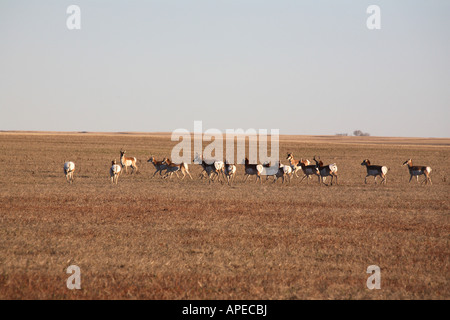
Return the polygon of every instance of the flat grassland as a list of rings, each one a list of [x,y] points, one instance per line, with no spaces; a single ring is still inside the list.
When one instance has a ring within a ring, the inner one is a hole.
[[[236,183],[231,186],[199,180],[200,166],[190,165],[193,180],[151,178],[155,168],[145,161],[152,155],[158,157],[169,156],[173,145],[168,134],[15,133],[1,132],[0,141],[0,299],[449,299],[450,179],[450,139],[280,136],[280,156],[283,161],[287,152],[293,152],[296,158],[310,158],[318,154],[325,163],[337,163],[340,185],[319,186],[315,178],[308,184],[295,177],[290,184],[255,183],[253,177],[243,184],[243,165],[239,165]],[[138,158],[139,174],[120,175],[119,185],[110,185],[108,170],[112,159],[118,159],[121,148]],[[400,165],[411,157],[415,164],[432,166],[432,186],[420,185],[413,180],[410,185],[408,170]],[[366,158],[390,168],[387,185],[375,185],[372,177],[364,184],[366,169],[359,164]],[[381,290],[369,290],[366,286],[368,265],[378,265],[381,269]],[[75,264],[81,268],[81,290],[68,290],[66,268]],[[75,181],[71,186],[65,181],[62,166],[65,159],[76,163]]]

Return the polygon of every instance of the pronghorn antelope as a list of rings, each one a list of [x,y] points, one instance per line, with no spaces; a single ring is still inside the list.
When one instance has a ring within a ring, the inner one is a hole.
[[[327,185],[324,181],[324,177],[326,180],[326,177],[331,176],[331,186],[333,183],[333,178],[336,178],[336,184],[338,183],[337,170],[337,166],[335,163],[328,165],[323,165],[323,163],[320,159],[320,156],[318,161],[317,159],[316,161],[315,155],[313,159],[316,163],[317,168],[318,167],[321,179],[319,178],[322,182],[322,183]]]
[[[256,179],[255,182],[259,181],[258,180],[259,178],[260,183],[262,183],[261,178],[261,174],[263,171],[264,170],[263,165],[259,164],[249,164],[249,161],[246,157],[245,160],[245,175],[244,182],[247,181],[248,177],[251,175],[256,175]]]
[[[293,171],[293,174],[295,174],[295,176],[299,178],[297,171],[302,170],[302,169],[300,165],[300,161],[294,159],[294,157],[292,153],[288,153],[286,159],[288,160]],[[304,164],[306,165],[310,165],[309,160],[305,160],[308,161]]]
[[[224,163],[224,174],[227,179],[228,184],[231,185],[231,182],[235,179],[236,175],[236,171],[237,169],[235,165],[233,164]]]
[[[301,159],[297,164],[299,168],[303,171],[304,175],[300,181],[300,184],[306,177],[307,179],[307,183],[309,183],[309,179],[310,181],[312,175],[314,175],[318,176],[318,180],[320,184],[320,174],[318,166],[314,165],[311,165],[309,160],[305,159],[306,160]]]
[[[361,164],[361,166],[366,166],[367,172],[367,174],[365,178],[365,182],[367,185],[367,177],[372,176],[374,176],[375,185],[376,183],[377,176],[380,176],[382,179],[381,184],[384,182],[386,185],[386,175],[388,171],[388,169],[386,166],[372,165],[371,164],[369,160],[370,159],[365,159]]]
[[[125,157],[125,155],[126,151],[122,151],[121,149],[120,154],[120,161],[123,168],[125,168],[125,172],[127,173],[127,167],[131,167],[133,169],[132,173],[135,172],[137,172],[138,169],[136,164],[137,160],[135,157]]]
[[[309,180],[313,174],[319,175],[318,171],[316,170],[316,166],[312,165],[310,165],[310,161],[307,159],[303,160],[302,158],[300,161],[294,159],[294,157],[292,153],[288,153],[286,158],[289,162],[295,176],[298,177],[297,171],[302,170],[304,174],[303,179],[299,182],[302,182],[306,176],[307,180],[308,178],[307,182],[309,182]]]
[[[270,168],[271,167],[270,162],[266,162],[262,164],[263,168],[263,171],[262,170],[261,174],[265,172],[264,171],[269,170],[266,168]],[[275,181],[276,177],[275,178],[276,174],[279,171],[276,171],[276,173],[272,175],[270,175],[266,174],[266,181],[272,176],[274,179]]]
[[[281,164],[281,162],[277,162],[279,163],[279,168],[277,172],[274,176],[274,178],[273,183],[277,183],[275,182],[279,179],[277,178],[282,178],[283,185],[286,177],[289,183],[290,182],[290,178],[293,171],[291,167],[292,166],[289,166]]]
[[[118,183],[118,179],[121,172],[121,166],[116,164],[116,160],[114,160],[113,162],[112,160],[112,165],[110,169],[110,173],[111,183],[115,183],[116,184]]]
[[[185,177],[187,172],[192,181],[193,178],[189,172],[187,164],[183,162],[180,164],[176,164],[171,162],[171,160],[166,157],[167,158],[164,158],[162,162],[167,165],[166,173],[164,177],[170,176],[169,177],[171,178],[174,172],[175,172],[178,178],[178,173],[176,172],[180,171],[184,175],[181,179],[182,181]]]
[[[224,171],[224,162],[220,161],[214,161],[213,163],[209,163],[205,162],[202,156],[197,153],[196,154],[194,158],[194,162],[200,162],[201,165],[203,170],[201,174],[203,177],[203,172],[206,172],[209,182],[214,181],[214,177],[217,176],[218,178],[219,183],[220,181],[220,174],[225,172]]]
[[[75,170],[75,166],[74,162],[69,161],[64,163],[64,171],[66,178],[66,180],[70,183],[72,183],[74,178],[73,179],[73,174]]]
[[[427,185],[429,181],[431,185],[432,183],[430,175],[430,174],[432,170],[431,167],[427,166],[413,166],[412,161],[413,160],[409,159],[403,163],[403,166],[407,164],[409,172],[410,173],[410,177],[409,181],[410,183],[414,175],[415,176],[418,183],[418,179],[419,175],[425,175],[425,180],[421,182],[423,183],[424,181]]]
[[[147,162],[152,163],[154,166],[156,170],[153,175],[152,178],[159,172],[160,176],[162,175],[162,171],[167,169],[167,165],[162,162],[164,161],[157,161],[155,157],[152,155],[148,160]]]

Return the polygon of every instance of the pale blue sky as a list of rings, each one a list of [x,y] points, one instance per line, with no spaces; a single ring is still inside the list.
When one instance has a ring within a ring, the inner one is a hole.
[[[115,131],[172,131],[178,128],[193,130],[194,120],[202,120],[204,128],[280,129],[280,134],[322,134],[351,133],[355,128],[379,136],[450,137],[449,121],[450,91],[450,0],[413,1],[337,0],[322,1],[280,0],[274,1],[252,0],[68,1],[59,0],[47,1],[0,0],[0,130]],[[367,8],[371,3],[381,7],[381,30],[370,30],[366,28]],[[81,7],[81,30],[67,30],[67,6],[75,4]]]

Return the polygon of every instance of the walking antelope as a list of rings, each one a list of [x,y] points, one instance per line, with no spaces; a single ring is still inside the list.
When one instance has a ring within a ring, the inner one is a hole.
[[[131,167],[133,169],[132,173],[135,172],[137,172],[138,169],[136,164],[137,160],[135,157],[125,157],[125,155],[126,151],[122,151],[121,149],[120,154],[120,161],[123,168],[125,168],[125,172],[127,173],[127,167]]]
[[[259,178],[260,183],[262,183],[261,178],[261,173],[262,173],[264,169],[262,165],[260,164],[249,164],[249,161],[246,157],[245,160],[245,175],[244,182],[246,182],[249,176],[252,175],[256,175],[256,179],[255,182],[259,181],[258,180]]]
[[[310,179],[313,174],[319,175],[318,171],[316,170],[316,166],[312,165],[310,165],[310,161],[307,159],[303,160],[302,158],[300,161],[294,159],[294,157],[292,153],[288,153],[286,158],[289,162],[295,176],[299,178],[297,171],[302,170],[304,174],[303,179],[302,177],[301,183],[306,176],[307,180],[308,183]]]
[[[322,182],[325,185],[324,178],[326,179],[326,177],[331,176],[331,186],[333,183],[333,178],[336,178],[336,184],[338,183],[337,170],[337,166],[335,163],[328,165],[323,165],[323,163],[320,159],[320,156],[318,161],[317,159],[316,161],[315,155],[313,159],[315,161],[319,171],[321,179],[319,178]]]
[[[110,169],[110,173],[111,183],[115,183],[116,184],[118,183],[118,179],[121,172],[121,166],[116,164],[116,160],[114,160],[113,162],[112,160],[112,165]]]
[[[410,177],[409,181],[410,183],[414,175],[415,176],[418,183],[418,179],[419,175],[425,175],[425,180],[421,182],[423,183],[424,181],[427,185],[429,181],[431,185],[432,183],[430,175],[430,174],[432,170],[431,167],[427,166],[413,166],[412,161],[413,160],[409,159],[403,163],[403,166],[407,164],[409,172],[410,173]]]
[[[307,179],[307,183],[309,183],[309,179],[310,181],[312,175],[314,175],[318,176],[318,180],[320,184],[320,174],[319,169],[317,165],[311,165],[309,160],[305,159],[306,160],[301,159],[297,164],[293,164],[293,159],[290,160],[291,166],[293,168],[299,168],[303,171],[304,175],[300,181],[300,184],[306,177]]]
[[[293,171],[291,166],[289,166],[281,164],[281,162],[278,162],[279,166],[279,168],[277,172],[274,176],[274,178],[273,183],[277,183],[275,182],[279,179],[277,178],[282,178],[283,185],[286,177],[288,181],[290,184],[290,178]]]
[[[224,163],[224,174],[227,179],[227,182],[230,186],[233,179],[234,180],[236,176],[236,166],[233,164]]]
[[[384,182],[386,185],[386,175],[388,171],[388,169],[386,166],[372,165],[371,164],[369,160],[370,159],[365,159],[361,164],[361,166],[366,166],[367,171],[367,175],[365,178],[365,182],[367,185],[367,177],[372,176],[374,176],[375,185],[376,183],[377,176],[380,176],[382,179],[381,184]]]
[[[69,183],[73,183],[73,174],[75,170],[75,166],[74,162],[69,161],[64,163],[64,171],[66,179]]]
[[[162,175],[162,171],[167,169],[167,165],[162,162],[164,161],[157,161],[155,157],[152,155],[148,160],[147,162],[152,163],[154,166],[156,170],[153,175],[152,178],[159,172],[160,176]]]
[[[225,165],[223,161],[215,161],[211,163],[206,162],[203,158],[202,156],[197,153],[196,154],[194,158],[194,162],[200,162],[201,165],[203,170],[201,174],[203,177],[203,172],[206,172],[209,182],[214,181],[215,176],[217,176],[220,183],[220,174],[224,174]]]
[[[193,178],[189,172],[187,164],[183,162],[179,164],[172,163],[171,160],[166,157],[167,158],[164,158],[162,162],[167,165],[166,173],[165,177],[169,176],[170,177],[172,176],[175,171],[177,178],[178,176],[177,172],[179,171],[184,175],[181,179],[182,181],[185,177],[187,172],[192,181]]]
[[[300,161],[294,159],[294,157],[292,153],[288,153],[286,159],[288,160],[293,171],[293,174],[295,174],[295,176],[299,178],[297,171],[301,170]],[[308,162],[304,165],[310,165],[309,160],[305,160]]]

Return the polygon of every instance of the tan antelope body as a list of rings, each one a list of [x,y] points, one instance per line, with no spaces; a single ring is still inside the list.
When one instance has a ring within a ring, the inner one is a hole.
[[[379,175],[382,179],[381,184],[384,182],[386,185],[386,175],[389,169],[385,166],[375,165],[371,165],[370,161],[369,159],[365,159],[361,164],[361,166],[366,166],[367,172],[367,174],[365,178],[365,182],[367,185],[367,177],[372,176],[374,176],[374,181],[376,185],[376,180]]]
[[[295,159],[294,158],[293,153],[288,153],[286,159],[288,160],[293,171],[293,175],[294,173],[296,177],[299,178],[298,174],[296,173],[301,170],[302,170],[300,163],[301,162]],[[304,164],[306,165],[310,165],[309,160],[305,160],[308,162]]]
[[[156,170],[153,175],[152,178],[159,172],[160,176],[162,176],[162,171],[167,169],[167,165],[161,161],[157,161],[156,158],[152,155],[148,160],[147,162],[152,163],[154,166]]]
[[[336,184],[338,183],[337,170],[337,166],[335,163],[327,165],[323,165],[323,163],[320,159],[316,161],[315,155],[313,159],[315,162],[320,174],[321,180],[323,184],[328,185],[323,180],[327,178],[325,177],[331,176],[331,186],[333,183],[333,178],[337,179],[336,180]]]
[[[126,151],[120,151],[120,161],[123,169],[124,167],[127,174],[127,168],[130,167],[133,169],[132,173],[135,172],[137,172],[138,169],[136,164],[137,160],[135,157],[125,157],[125,155]]]
[[[184,176],[180,179],[182,180],[186,177],[186,172],[192,180],[193,179],[189,171],[188,166],[185,162],[178,164],[173,163],[168,157],[164,158],[162,162],[167,165],[167,167],[165,177],[172,177],[173,173],[177,173],[176,174],[178,178],[178,171],[180,171],[183,175]]]
[[[430,174],[432,170],[431,167],[427,166],[413,166],[412,161],[413,160],[409,159],[403,163],[403,166],[407,164],[409,172],[410,173],[410,177],[409,182],[411,182],[412,178],[415,176],[418,183],[418,177],[421,175],[425,175],[425,180],[421,182],[424,183],[428,184],[428,181],[431,185],[432,183],[430,175]]]
[[[122,172],[121,168],[122,170],[121,166],[116,164],[116,160],[114,160],[113,162],[112,160],[112,165],[110,169],[110,175],[111,183],[116,184],[118,183],[118,179],[121,172]]]
[[[64,172],[66,179],[70,184],[73,183],[74,178],[73,175],[75,170],[75,166],[74,162],[69,161],[64,163]]]

